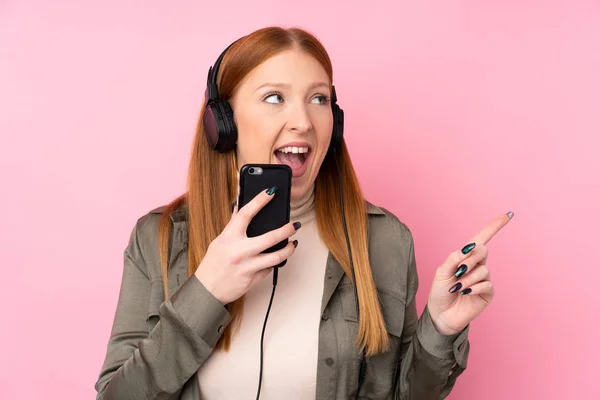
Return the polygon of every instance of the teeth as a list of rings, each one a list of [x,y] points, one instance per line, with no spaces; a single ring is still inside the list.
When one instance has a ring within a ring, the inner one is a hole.
[[[277,150],[278,151],[285,153],[307,153],[309,149],[308,147],[302,147],[290,146],[288,147],[283,147]]]

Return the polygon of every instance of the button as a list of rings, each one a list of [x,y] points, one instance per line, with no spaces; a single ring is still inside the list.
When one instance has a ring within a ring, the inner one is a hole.
[[[222,326],[221,324],[218,328],[218,332],[221,333],[223,332],[224,328],[223,324]]]
[[[324,320],[328,320],[329,318],[329,316],[327,310],[325,310],[322,316],[323,321]]]
[[[328,366],[332,366],[334,364],[334,360],[331,358],[327,358],[325,361]]]

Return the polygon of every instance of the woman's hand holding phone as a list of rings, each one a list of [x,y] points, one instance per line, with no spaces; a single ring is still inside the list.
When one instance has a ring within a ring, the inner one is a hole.
[[[202,284],[224,305],[236,300],[249,291],[254,284],[266,277],[274,266],[289,258],[294,252],[298,242],[292,240],[283,248],[274,252],[261,254],[261,252],[294,235],[300,225],[291,222],[279,228],[255,237],[248,237],[246,231],[253,217],[266,205],[270,202],[274,194],[265,189],[239,210],[235,204],[231,219],[220,235],[211,242],[204,257],[195,274]]]

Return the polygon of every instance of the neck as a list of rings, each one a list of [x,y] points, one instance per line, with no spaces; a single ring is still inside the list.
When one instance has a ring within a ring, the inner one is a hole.
[[[305,223],[310,221],[315,218],[314,205],[314,184],[309,187],[309,188],[305,194],[300,198],[296,200],[292,200],[290,204],[290,221],[300,221],[301,223]]]

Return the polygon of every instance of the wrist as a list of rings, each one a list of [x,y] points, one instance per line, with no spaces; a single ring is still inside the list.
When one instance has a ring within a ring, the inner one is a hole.
[[[437,328],[434,324],[433,316],[426,305],[419,320],[416,333],[419,342],[423,347],[426,352],[442,360],[449,360],[454,358],[455,347],[457,339],[461,336],[461,333],[451,334],[454,330],[448,328],[444,323],[440,323],[440,317],[436,318]]]
[[[462,331],[463,329],[458,330],[454,329],[453,329],[443,322],[440,318],[430,312],[430,318],[433,325],[437,332],[442,335],[449,336],[456,335]]]
[[[200,282],[209,293],[224,306],[227,304],[227,303],[218,292],[218,290],[211,280],[202,275],[199,270],[197,270],[194,275]]]

